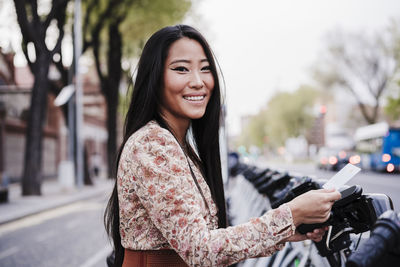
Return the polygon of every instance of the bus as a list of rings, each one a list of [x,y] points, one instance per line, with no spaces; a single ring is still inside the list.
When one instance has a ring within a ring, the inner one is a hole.
[[[400,128],[389,127],[388,123],[384,122],[377,123],[358,128],[355,133],[354,139],[356,144],[356,151],[361,154],[361,166],[362,168],[391,173],[392,172],[400,172]]]

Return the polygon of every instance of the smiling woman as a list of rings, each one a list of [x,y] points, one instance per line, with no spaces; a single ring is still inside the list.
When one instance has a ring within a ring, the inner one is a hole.
[[[164,87],[162,91],[162,100],[161,112],[164,118],[173,130],[180,143],[184,143],[185,136],[191,120],[201,118],[205,113],[206,108],[214,87],[214,79],[210,69],[210,65],[201,45],[196,41],[185,37],[177,41],[171,45],[164,69]]]
[[[115,256],[115,266],[131,267],[142,266],[226,266],[251,257],[268,256],[283,247],[286,241],[294,241],[307,239],[320,240],[325,230],[317,230],[304,236],[295,233],[296,226],[302,223],[315,223],[327,220],[333,201],[340,197],[340,193],[327,190],[311,192],[242,225],[227,227],[219,145],[219,128],[221,105],[220,89],[216,67],[212,52],[202,35],[190,26],[179,25],[160,29],[147,41],[140,59],[131,102],[126,119],[123,141],[117,161],[116,183],[105,214],[106,227],[114,242]],[[191,127],[193,135],[186,134]]]

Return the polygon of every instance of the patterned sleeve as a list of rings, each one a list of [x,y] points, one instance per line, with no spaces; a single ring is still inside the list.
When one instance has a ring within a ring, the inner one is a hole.
[[[207,223],[203,200],[192,180],[193,180],[187,168],[187,163],[183,153],[172,136],[164,135],[154,129],[144,135],[136,137],[129,147],[129,156],[131,160],[131,177],[128,179],[152,221],[169,243],[189,266],[226,266],[247,258],[270,255],[284,246],[278,242],[294,234],[295,229],[290,209],[287,205],[283,205],[277,209],[269,211],[259,218],[255,218],[246,223],[239,225],[222,229],[211,229]]]

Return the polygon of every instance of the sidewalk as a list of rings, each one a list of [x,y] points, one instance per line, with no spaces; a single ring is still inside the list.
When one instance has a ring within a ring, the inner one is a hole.
[[[79,201],[103,195],[104,196],[109,196],[112,191],[114,180],[104,179],[94,179],[94,185],[90,186],[84,186],[81,188],[76,188],[66,189],[62,187],[57,180],[47,181],[43,182],[42,187],[42,196],[29,196],[21,197],[21,188],[20,184],[13,184],[9,186],[9,201],[5,203],[0,203],[0,225],[34,214],[51,209]]]

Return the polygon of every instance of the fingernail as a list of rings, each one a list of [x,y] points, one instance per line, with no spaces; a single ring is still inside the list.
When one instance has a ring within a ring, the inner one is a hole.
[[[332,192],[337,189],[332,185],[331,184],[327,184],[324,188],[328,190],[330,192]]]

